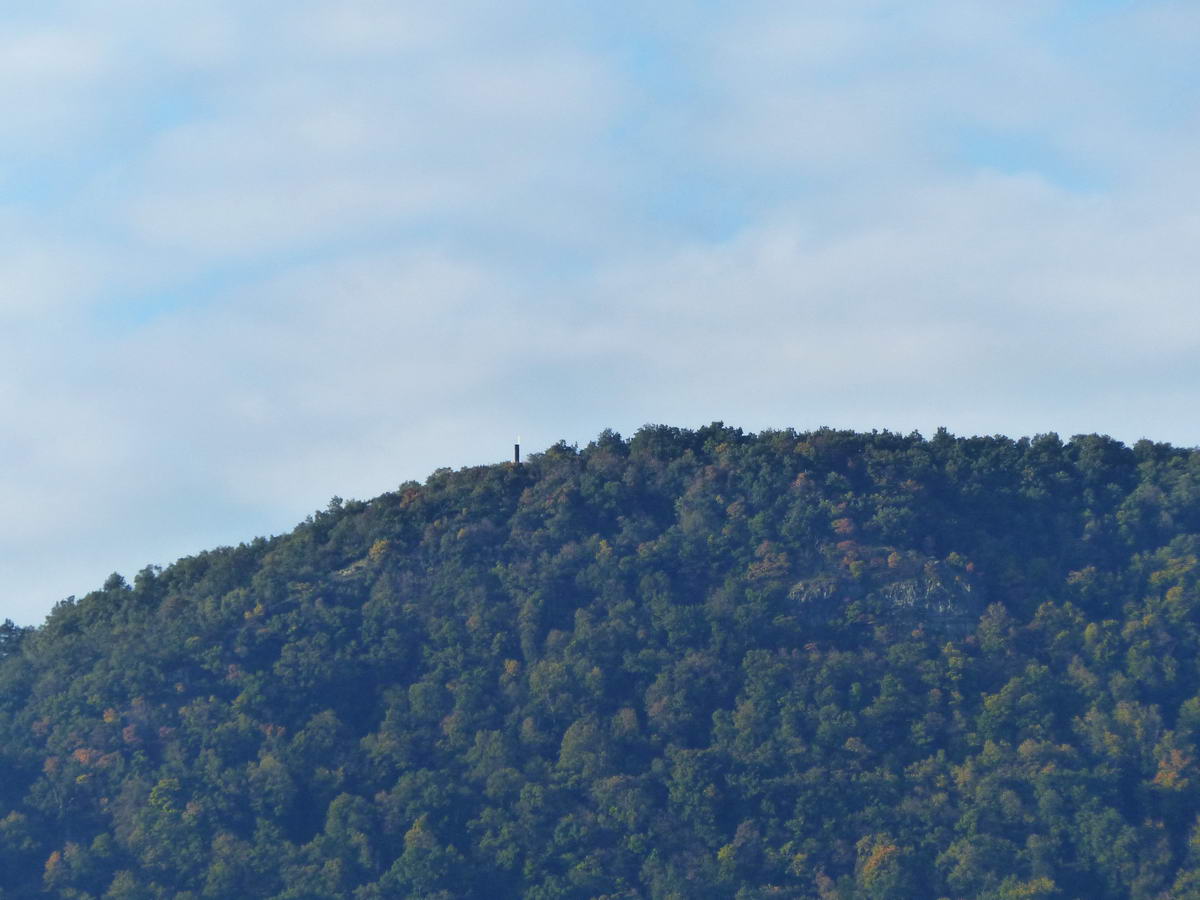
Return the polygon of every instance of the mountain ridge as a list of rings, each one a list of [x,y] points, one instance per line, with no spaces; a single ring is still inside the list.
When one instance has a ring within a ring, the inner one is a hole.
[[[581,450],[561,442],[521,462],[440,471],[369,501],[335,501],[288,534],[205,552],[58,605],[42,627],[0,634],[0,732],[7,777],[0,789],[1,896],[146,897],[1184,897],[1200,883],[1194,846],[1200,699],[1196,582],[1200,552],[1200,452],[1142,441],[1130,448],[1105,436],[1010,438],[833,431],[748,433],[717,423],[697,431],[649,425],[627,440],[608,430]]]

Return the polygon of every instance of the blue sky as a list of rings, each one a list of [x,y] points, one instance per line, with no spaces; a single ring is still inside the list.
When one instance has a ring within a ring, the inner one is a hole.
[[[971,433],[1094,432],[1199,445],[1200,255],[1200,8],[1185,2],[935,2],[578,4],[298,0],[253,3],[62,0],[0,12],[0,401],[7,427],[0,440],[2,616],[33,624],[60,598],[199,550],[286,530],[333,495],[368,498],[435,469],[504,459],[517,432],[530,449],[656,422],[696,426],[718,419],[747,428],[832,426]]]

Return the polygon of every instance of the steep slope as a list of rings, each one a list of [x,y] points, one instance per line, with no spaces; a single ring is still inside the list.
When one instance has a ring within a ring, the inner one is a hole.
[[[7,897],[532,897],[1187,897],[1200,890],[1198,602],[1200,453],[1142,441],[1132,449],[1099,436],[1023,440],[835,432],[748,434],[719,425],[695,431],[649,426],[627,441],[607,431],[582,451],[560,444],[526,462],[441,472],[366,503],[336,501],[286,536],[201,554],[58,606],[42,629],[0,631],[0,886]]]

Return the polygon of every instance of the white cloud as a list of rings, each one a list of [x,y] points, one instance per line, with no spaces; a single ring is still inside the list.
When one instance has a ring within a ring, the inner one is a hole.
[[[9,31],[0,38],[0,136],[7,148],[5,157],[21,159],[36,154],[67,155],[61,142],[77,140],[88,133],[102,115],[97,97],[100,86],[108,84],[115,61],[110,48],[104,41],[80,31],[37,28]]]
[[[27,238],[10,236],[0,251],[0,322],[10,327],[21,322],[42,321],[68,310],[77,310],[79,297],[89,295],[97,278],[106,268],[104,259],[92,251],[59,243],[32,241]]]
[[[1028,178],[990,176],[915,188],[845,233],[813,237],[810,223],[776,222],[721,246],[699,245],[663,261],[647,260],[623,268],[604,293],[624,298],[613,344],[640,334],[638,368],[649,391],[661,394],[659,408],[682,396],[692,419],[749,417],[778,424],[793,414],[809,426],[830,420],[871,428],[873,416],[925,429],[942,424],[1021,432],[1039,426],[1107,431],[1132,440],[1142,435],[1127,429],[1129,408],[1104,402],[1113,393],[1126,394],[1148,369],[1157,373],[1142,389],[1162,387],[1163,366],[1190,366],[1200,348],[1200,315],[1192,299],[1200,267],[1188,250],[1196,238],[1194,222],[1128,224],[1120,207],[1065,193]],[[1161,421],[1162,438],[1193,443],[1199,435],[1186,421]],[[982,405],[994,421],[989,427],[974,410]]]
[[[351,0],[277,4],[74,0],[10,26],[0,42],[0,163],[5,205],[0,220],[0,322],[3,489],[10,512],[0,524],[12,616],[30,622],[56,598],[100,584],[105,574],[286,527],[333,494],[369,496],[437,466],[501,459],[516,430],[534,446],[656,420],[696,425],[717,417],[746,427],[840,425],[1014,432],[1095,430],[1196,444],[1200,434],[1179,411],[1195,404],[1197,237],[1196,118],[1169,91],[1197,74],[1186,4],[1141,4],[1072,18],[1050,2],[857,2],[819,9],[763,1],[725,7],[569,8],[522,1],[500,7]],[[972,156],[972,134],[996,140]]]
[[[95,77],[108,67],[109,59],[102,41],[82,34],[47,29],[9,35],[0,41],[0,73],[6,83],[20,82],[14,86],[28,88],[46,80],[63,81],[79,81]]]

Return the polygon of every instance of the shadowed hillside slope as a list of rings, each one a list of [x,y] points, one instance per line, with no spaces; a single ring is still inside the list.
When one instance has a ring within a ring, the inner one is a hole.
[[[526,462],[439,472],[369,502],[334,502],[287,535],[200,554],[58,605],[41,629],[0,628],[0,897],[139,898],[1017,898],[1177,898],[1200,896],[1200,656],[1200,453],[1144,441],[1131,448],[1104,437],[970,438],[828,431],[749,434],[717,424],[697,431],[648,426],[627,441],[607,431],[581,451],[560,443]]]

